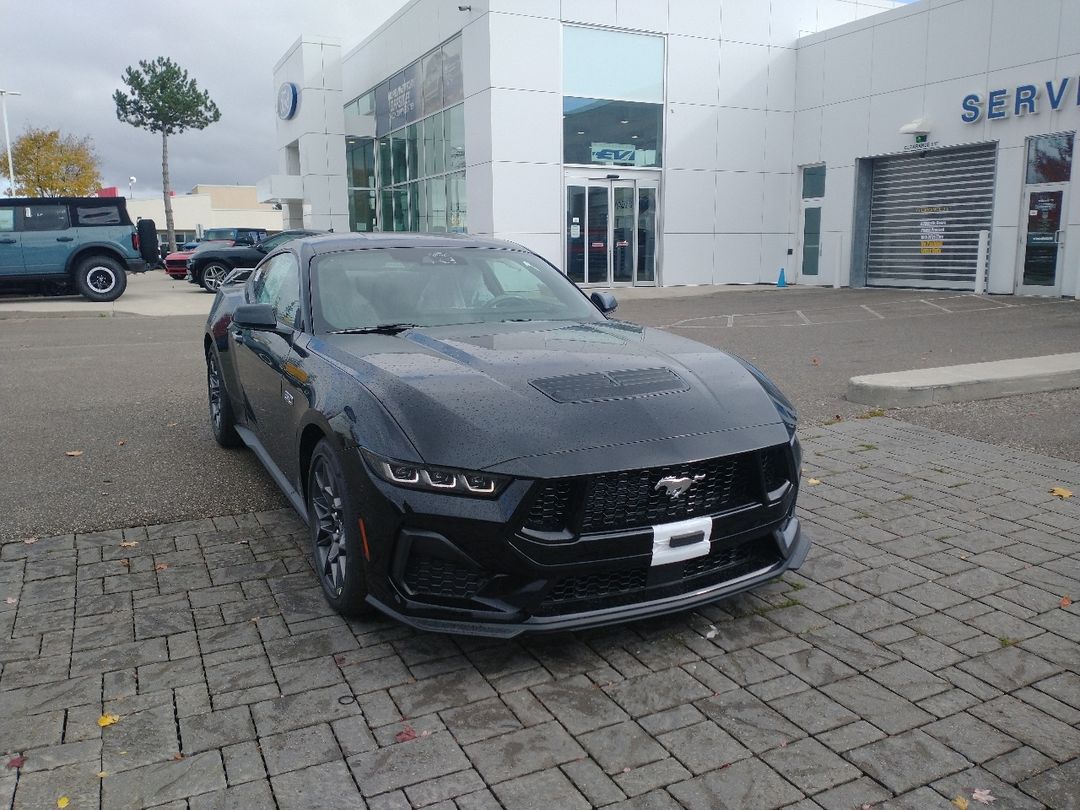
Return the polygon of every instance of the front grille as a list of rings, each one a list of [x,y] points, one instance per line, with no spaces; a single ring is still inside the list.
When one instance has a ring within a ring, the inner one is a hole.
[[[474,595],[484,580],[483,574],[449,560],[428,555],[412,554],[409,559],[404,576],[405,583],[412,592],[419,594],[459,598],[468,598]]]
[[[628,530],[720,513],[762,501],[764,496],[759,475],[759,463],[767,492],[776,491],[789,476],[786,444],[764,450],[676,465],[601,474],[587,478],[553,480],[542,483],[523,524],[527,530],[550,532],[566,529],[581,533]],[[656,487],[666,477],[697,479],[681,497],[672,498],[664,487]]]
[[[771,536],[765,535],[733,546],[716,547],[707,555],[660,568],[669,568],[681,565],[681,575],[650,587],[648,581],[650,571],[657,570],[648,566],[565,577],[556,583],[537,610],[536,615],[550,615],[620,606],[670,597],[695,589],[714,586],[774,566],[780,559],[779,551]]]

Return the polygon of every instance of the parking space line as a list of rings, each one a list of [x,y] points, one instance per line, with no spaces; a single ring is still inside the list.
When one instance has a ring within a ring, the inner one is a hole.
[[[804,324],[812,324],[811,320],[800,310],[796,309],[795,312],[802,320]]]
[[[861,308],[880,319],[885,319],[885,316],[879,313],[872,309],[867,305],[863,304]]]
[[[920,299],[920,303],[922,303],[940,310],[944,312],[952,314],[952,310],[950,310],[943,306],[936,304],[929,300],[924,299]]]

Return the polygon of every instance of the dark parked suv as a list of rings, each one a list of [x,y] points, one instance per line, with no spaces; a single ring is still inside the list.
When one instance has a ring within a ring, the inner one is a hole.
[[[154,222],[141,219],[137,230],[128,216],[125,198],[0,198],[0,288],[28,282],[61,282],[64,286],[71,285],[84,297],[94,301],[113,301],[125,291],[127,282],[126,272],[145,272],[149,260],[156,259]],[[149,234],[150,238],[140,239],[140,234]]]

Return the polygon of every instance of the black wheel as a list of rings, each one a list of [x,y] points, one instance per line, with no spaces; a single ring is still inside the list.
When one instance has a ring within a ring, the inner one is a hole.
[[[354,503],[350,502],[341,463],[329,442],[323,438],[314,450],[308,472],[307,507],[315,570],[328,603],[340,614],[350,617],[371,614],[371,609],[365,600],[368,591],[362,555],[359,522]]]
[[[225,389],[219,362],[213,349],[207,351],[207,380],[209,413],[210,423],[215,440],[221,447],[235,447],[241,445],[241,440],[235,429],[235,421],[230,400]]]
[[[212,293],[216,293],[225,277],[229,272],[231,268],[222,262],[212,261],[203,267],[199,272],[198,281],[205,290]]]
[[[97,302],[110,302],[120,297],[127,285],[127,271],[120,262],[110,256],[94,255],[80,260],[75,272],[75,284],[79,293],[89,300]]]

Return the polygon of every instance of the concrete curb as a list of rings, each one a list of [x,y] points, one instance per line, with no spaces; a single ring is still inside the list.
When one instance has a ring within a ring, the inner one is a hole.
[[[942,367],[853,377],[848,382],[847,399],[853,402],[881,407],[919,407],[945,403],[995,398],[1020,394],[1080,388],[1080,352]]]

